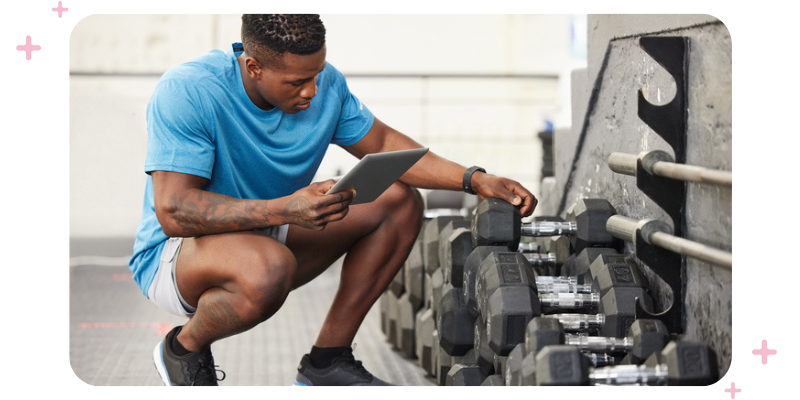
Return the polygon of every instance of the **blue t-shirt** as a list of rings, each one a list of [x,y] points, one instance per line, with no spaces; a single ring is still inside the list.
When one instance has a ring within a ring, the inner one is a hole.
[[[344,76],[328,63],[317,77],[317,93],[308,109],[294,114],[285,114],[277,108],[266,111],[255,106],[245,92],[237,56],[241,54],[241,43],[234,43],[227,53],[216,50],[169,70],[161,77],[147,107],[147,125],[148,137],[145,170],[147,176],[142,217],[129,264],[134,280],[146,296],[158,265],[162,248],[167,239],[155,215],[151,171],[172,171],[204,177],[209,180],[203,189],[241,199],[273,199],[289,195],[310,184],[330,144],[345,146],[355,144],[364,137],[374,122],[373,114],[349,91]]]

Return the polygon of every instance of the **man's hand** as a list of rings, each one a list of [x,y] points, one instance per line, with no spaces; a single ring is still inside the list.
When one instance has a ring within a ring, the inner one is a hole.
[[[322,231],[329,222],[341,220],[348,214],[349,206],[355,196],[354,190],[340,192],[328,195],[324,194],[337,183],[332,179],[321,182],[313,183],[308,186],[297,191],[292,195],[286,205],[283,213],[288,222],[302,227]]]
[[[519,208],[522,217],[530,216],[538,203],[536,197],[519,183],[513,180],[479,172],[473,174],[471,182],[473,190],[478,196],[482,200],[489,197],[499,198],[505,200]]]

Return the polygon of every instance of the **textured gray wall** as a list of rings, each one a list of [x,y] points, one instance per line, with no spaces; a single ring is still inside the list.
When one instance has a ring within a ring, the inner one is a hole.
[[[598,197],[609,199],[619,214],[635,218],[656,218],[672,223],[665,212],[638,189],[634,177],[613,173],[606,163],[611,152],[637,153],[647,150],[663,150],[675,155],[670,146],[638,117],[637,94],[641,89],[650,103],[658,105],[669,103],[677,91],[672,77],[638,45],[640,36],[682,36],[688,38],[687,105],[688,109],[686,163],[721,170],[732,171],[732,137],[731,40],[729,32],[722,22],[710,16],[646,16],[590,15],[588,22],[588,67],[572,73],[572,129],[554,132],[555,178],[543,180],[541,206],[545,213],[564,215],[565,210],[579,198]],[[712,346],[717,353],[721,376],[728,370],[731,362],[731,271],[686,257],[684,275],[684,339],[700,341]],[[732,239],[732,190],[728,188],[690,183],[686,185],[685,238],[730,251]],[[645,266],[660,309],[670,306],[672,295],[668,286]],[[626,252],[632,253],[636,250],[627,243]],[[581,152],[575,154],[582,136]]]

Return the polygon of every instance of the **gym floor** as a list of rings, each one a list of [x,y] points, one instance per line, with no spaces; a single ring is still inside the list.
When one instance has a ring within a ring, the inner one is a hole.
[[[110,262],[73,262],[70,269],[70,360],[73,371],[82,381],[95,386],[157,386],[162,385],[152,361],[152,350],[172,327],[184,323],[186,319],[166,313],[145,298],[131,278],[131,272],[118,260]],[[226,375],[220,386],[292,386],[300,358],[311,349],[336,291],[341,264],[338,262],[315,280],[291,293],[284,305],[271,319],[242,334],[219,341],[212,346],[215,362]],[[354,341],[356,345],[354,353],[375,376],[398,385],[411,386],[435,386],[435,382],[418,365],[416,360],[409,360],[392,350],[380,328],[380,310],[378,301],[366,318]]]

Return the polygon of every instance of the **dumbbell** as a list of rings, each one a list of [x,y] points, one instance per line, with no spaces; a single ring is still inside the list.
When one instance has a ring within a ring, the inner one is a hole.
[[[437,268],[428,278],[427,281],[430,282],[430,294],[429,301],[430,307],[433,311],[434,317],[437,315],[440,302],[442,296],[445,291],[446,286],[443,278],[443,274],[441,268]]]
[[[577,347],[568,345],[550,345],[542,349],[536,356],[536,384],[541,386],[548,385],[684,385],[698,386],[714,384],[718,379],[718,370],[715,353],[708,345],[685,341],[670,341],[662,351],[651,355],[642,365],[622,365],[593,368]]]
[[[464,356],[468,351],[474,347],[473,332],[472,328],[475,322],[477,313],[467,308],[465,303],[461,288],[452,287],[442,297],[438,312],[436,315],[436,328],[439,333],[439,344],[449,356]]]
[[[582,199],[575,203],[568,214],[567,220],[563,222],[554,221],[522,222],[519,210],[509,202],[496,198],[486,198],[480,202],[473,212],[471,223],[473,246],[501,245],[515,251],[522,236],[540,237],[551,236],[570,236],[573,251],[577,253],[587,247],[616,247],[617,240],[606,231],[606,222],[609,217],[616,214],[615,210],[606,199]]]
[[[499,374],[492,374],[494,375],[489,375],[481,384],[481,386],[504,386],[505,384],[503,376]]]
[[[523,360],[527,362],[533,361],[525,358],[528,354],[527,347],[535,348],[544,346],[546,342],[542,339],[537,342],[536,337],[532,340],[528,339],[529,334],[526,329],[524,340],[518,343],[506,356],[502,368],[498,370],[496,364],[494,373],[501,370],[506,386],[530,385],[532,383],[525,383],[521,377]],[[556,314],[547,317],[563,322],[562,326],[565,326],[565,330],[573,332],[585,332],[590,329],[594,330],[602,326],[604,319],[602,315]],[[485,373],[491,373],[489,360],[493,357],[503,357],[496,354],[485,344],[488,340],[485,327],[479,327],[482,318],[478,316],[475,329],[475,353],[477,357],[477,363]],[[587,356],[594,366],[610,365],[615,359],[610,356],[593,354]]]
[[[382,330],[386,335],[386,340],[390,343],[393,348],[396,348],[398,342],[397,339],[397,327],[399,312],[399,307],[398,300],[392,291],[385,291],[382,295],[381,299],[382,319],[381,317]]]
[[[522,363],[526,354],[525,347],[525,342],[520,342],[508,354],[504,372],[503,373],[504,382],[505,386],[520,386],[520,375],[522,368]]]
[[[422,229],[422,240],[423,262],[427,274],[432,275],[435,270],[440,267],[439,252],[439,243],[440,233],[447,224],[453,221],[468,221],[465,217],[458,215],[445,215],[438,216],[426,221]]]
[[[473,249],[469,227],[470,223],[467,219],[449,222],[441,231],[439,239],[439,262],[442,269],[445,282],[450,283],[455,287],[461,287],[462,283],[463,269],[466,259]]]
[[[434,349],[433,334],[436,329],[436,322],[433,316],[433,311],[430,309],[426,309],[419,312],[416,317],[415,332],[415,338],[416,352],[419,366],[431,376],[435,376],[435,365],[433,347]]]
[[[584,352],[612,354],[617,355],[627,354],[627,361],[633,364],[644,362],[651,355],[661,351],[670,340],[670,333],[664,323],[659,320],[651,319],[637,319],[631,324],[629,334],[623,338],[576,335],[567,334],[563,326],[556,318],[548,317],[534,317],[527,326],[525,337],[525,349],[530,353],[536,353],[547,345],[558,344],[574,345]]]
[[[472,259],[473,265],[468,266],[469,257],[475,250],[472,243],[470,227],[461,227],[450,229],[457,222],[451,222],[442,232],[439,240],[440,252],[439,259],[443,270],[445,282],[450,282],[455,287],[461,287],[464,280],[464,272],[467,268],[474,267],[476,260]],[[541,246],[531,243],[521,243],[518,251],[522,253],[533,267],[544,274],[555,275],[560,269],[561,265],[567,261],[571,255],[568,241],[564,243],[565,237],[550,238],[546,246]],[[480,246],[481,249],[492,247],[501,250],[508,251],[507,246]],[[541,253],[536,251],[545,247],[547,252]]]
[[[475,302],[479,310],[485,310],[485,300],[498,288],[502,286],[535,282],[535,288],[544,307],[551,306],[562,308],[574,307],[579,308],[596,305],[596,300],[605,295],[611,288],[634,287],[647,289],[648,285],[644,275],[630,256],[614,255],[600,255],[589,268],[589,273],[583,276],[565,277],[538,276],[529,267],[524,257],[514,252],[498,252],[489,254],[481,264],[475,286],[476,298]],[[479,290],[484,294],[477,296]],[[468,297],[467,304],[472,303]]]
[[[409,294],[408,298],[414,310],[420,310],[425,304],[425,299],[424,282],[426,277],[425,268],[423,260],[422,249],[423,243],[420,236],[415,242],[403,266],[405,292]]]
[[[536,284],[537,292],[542,293],[596,293],[602,296],[612,287],[641,287],[647,289],[649,285],[645,277],[631,256],[614,254],[600,254],[584,274],[573,276],[545,276],[539,275],[532,271]],[[478,283],[483,278],[487,268],[502,268],[502,265],[518,263],[522,265],[527,265],[527,259],[513,252],[490,252],[479,267],[478,278],[475,284],[476,292]],[[466,302],[470,304],[470,297]],[[486,261],[491,258],[493,262]],[[469,292],[464,295],[469,296]]]
[[[587,247],[580,252],[570,255],[561,267],[560,274],[564,276],[573,276],[584,275],[589,272],[589,268],[596,258],[602,255],[618,255],[619,253],[616,249],[603,247]]]
[[[510,375],[505,385],[512,386],[535,386],[536,366],[535,353],[529,352],[524,354],[519,362],[514,364],[506,372]],[[585,353],[581,353],[588,361],[590,366],[596,367],[613,365],[614,361],[614,357],[603,354]]]
[[[485,323],[482,317],[478,315],[475,320],[475,323],[473,329],[473,343],[476,359],[476,363],[483,372],[488,375],[497,372],[494,363],[494,359],[496,355],[493,350],[489,347],[488,336]]]
[[[476,300],[478,309],[482,315],[486,316],[488,300],[494,293],[503,288],[520,287],[526,287],[532,289],[540,304],[535,308],[541,308],[545,307],[564,310],[588,309],[596,307],[601,297],[596,293],[574,293],[566,292],[548,293],[544,290],[552,290],[555,286],[546,283],[541,285],[537,283],[537,276],[527,263],[523,256],[517,253],[494,253],[488,256],[481,264],[476,281]]]
[[[475,362],[475,354],[474,350],[470,350],[463,356],[459,362],[454,364],[448,372],[445,381],[445,385],[450,386],[480,386],[488,376],[480,370]]]
[[[476,294],[475,295],[477,273],[480,269],[480,265],[489,254],[500,252],[509,252],[505,246],[482,246],[474,249],[467,258],[464,265],[463,278],[463,285],[467,303],[469,307],[477,309]],[[590,265],[599,255],[606,254],[619,254],[615,249],[607,248],[587,248],[578,253],[576,257],[570,256],[564,265],[570,265],[570,270],[576,272],[572,273],[561,274],[564,275],[573,276],[584,275],[588,273]],[[530,260],[526,253],[526,260]]]
[[[520,370],[518,374],[518,380],[516,384],[520,386],[536,386],[536,353],[530,352],[525,355],[520,366]],[[614,357],[604,354],[600,354],[581,352],[581,354],[591,367],[596,368],[596,367],[609,366],[614,364]]]
[[[412,248],[410,253],[398,275],[403,275],[404,290],[397,300],[397,320],[395,324],[396,333],[394,337],[396,341],[396,346],[406,358],[412,359],[417,357],[415,328],[417,315],[425,304],[424,299],[424,289],[423,280],[425,275],[422,263],[421,246],[422,241],[418,238]],[[396,295],[398,286],[393,283],[398,280],[397,275],[388,289]]]
[[[527,257],[523,255],[513,252],[509,252],[505,247],[497,246],[483,246],[475,249],[469,257],[464,272],[464,294],[466,298],[467,305],[473,309],[478,309],[478,304],[476,292],[479,271],[482,271],[482,264],[491,256],[498,255],[494,258],[500,258],[503,263],[525,263],[530,270],[530,265],[527,261]],[[539,276],[531,271],[537,282],[537,290],[541,293],[554,293],[565,292],[582,293],[591,292],[591,286],[586,285],[573,279],[566,279],[559,277],[551,277]]]
[[[419,313],[414,308],[409,299],[409,293],[404,293],[397,301],[397,321],[395,325],[396,332],[395,334],[396,346],[404,357],[410,359],[415,359],[417,356],[416,350],[415,335],[416,315]]]
[[[489,345],[498,355],[505,355],[522,339],[525,327],[532,317],[542,315],[542,305],[534,289],[529,285],[504,286],[496,290],[491,294],[480,312],[487,324],[487,329],[489,336]],[[600,333],[605,336],[624,336],[636,316],[636,302],[640,301],[646,309],[652,309],[652,299],[642,288],[634,287],[610,288],[607,293],[602,296],[598,308],[605,318],[603,325],[600,329]]]
[[[462,289],[454,288],[442,297],[436,319],[437,327],[440,337],[440,344],[447,354],[454,356],[461,356],[474,346],[478,352],[480,347],[476,345],[471,331],[466,327],[472,327],[476,317],[475,310],[467,308],[464,302],[458,298]],[[606,266],[595,268],[600,271],[598,277],[600,292],[605,294],[610,286],[614,284],[615,280],[612,274],[602,274],[615,270],[603,263],[601,258],[599,265]],[[564,317],[572,319],[568,323],[570,329],[588,328],[583,321],[606,321],[604,316],[570,316]],[[504,254],[516,257],[513,261],[520,263],[517,253],[492,253],[493,261],[501,260]],[[526,269],[521,267],[509,270],[520,276],[525,275]],[[631,283],[642,284],[641,279],[626,279]],[[634,275],[630,271],[620,275],[624,278]],[[499,278],[503,275],[508,275],[508,271],[496,274],[493,276]],[[491,358],[486,356],[482,365],[491,362]],[[638,268],[634,265],[627,267],[637,273]],[[493,334],[493,336],[508,336],[503,332]],[[601,326],[599,322],[595,322],[593,327]],[[545,299],[544,304],[552,303],[552,298],[549,302]],[[491,372],[488,368],[484,370],[487,374]],[[615,335],[620,335],[619,331],[614,331]],[[526,276],[527,280],[530,281],[530,276]],[[491,286],[497,286],[496,282]],[[607,279],[602,278],[608,275]],[[596,304],[593,299],[592,304]],[[617,270],[619,274],[619,265]]]
[[[435,364],[435,372],[436,381],[439,386],[445,386],[448,372],[449,372],[453,365],[460,363],[463,357],[464,356],[452,356],[446,353],[442,347],[438,345],[439,337],[438,331],[435,331],[433,337],[434,343],[434,347],[433,351],[435,352],[434,360]]]

